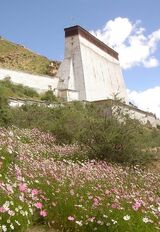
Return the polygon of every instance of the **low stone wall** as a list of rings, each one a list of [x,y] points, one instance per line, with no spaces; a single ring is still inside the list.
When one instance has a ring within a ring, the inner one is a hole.
[[[104,101],[100,101],[92,102],[92,104],[95,104],[102,109],[103,113],[104,114],[108,117],[112,117],[114,115],[120,119],[118,120],[123,120],[123,116],[128,116],[132,119],[135,119],[139,121],[143,124],[147,124],[155,128],[159,126],[160,128],[160,119],[156,118],[157,117],[153,114],[149,112],[146,112],[144,111],[130,106],[113,100],[106,100]],[[19,107],[26,104],[35,104],[53,108],[61,106],[63,107],[67,104],[69,104],[69,102],[63,103],[54,103],[50,104],[45,101],[36,100],[22,99],[9,98],[9,105],[12,107]],[[85,101],[83,103],[84,105],[90,103]]]
[[[151,127],[156,127],[160,125],[160,121],[154,114],[143,111],[140,110],[133,107],[123,106],[113,106],[112,108],[112,112],[118,112],[121,118],[121,115],[128,115],[131,119],[135,119],[139,121],[143,124],[145,125],[146,124],[153,126]]]
[[[46,102],[37,100],[34,100],[30,99],[32,100],[28,99],[12,98],[10,97],[8,101],[9,106],[12,107],[21,107],[23,105],[28,104],[32,105],[34,104],[41,105],[45,105],[43,106],[47,105]]]
[[[115,100],[105,100],[101,101],[96,101],[95,104],[103,109],[104,113],[108,116],[108,114],[111,115],[115,115],[121,120],[123,120],[123,116],[128,116],[132,119],[135,119],[139,121],[143,124],[147,124],[153,127],[155,127],[160,126],[160,119],[159,119],[152,113],[141,110],[137,108],[120,102]]]
[[[63,106],[63,104],[61,103],[53,103],[51,104],[46,101],[35,100],[29,99],[14,98],[10,97],[8,100],[8,103],[10,107],[21,107],[23,105],[33,105],[35,104],[39,106],[44,106],[54,108],[59,106]]]

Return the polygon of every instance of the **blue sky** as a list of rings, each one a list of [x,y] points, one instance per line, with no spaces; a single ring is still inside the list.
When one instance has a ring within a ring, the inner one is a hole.
[[[80,25],[93,33],[105,42],[118,50],[120,54],[124,77],[127,89],[129,89],[130,99],[141,108],[146,109],[146,108],[160,116],[160,31],[160,18],[159,14],[160,4],[160,0],[98,0],[45,0],[0,0],[0,35],[11,41],[22,44],[28,48],[36,52],[54,60],[62,60],[64,52],[64,33],[63,29],[76,24]],[[152,102],[156,104],[152,107]],[[113,35],[116,34],[116,39]],[[125,53],[127,57],[126,61]]]

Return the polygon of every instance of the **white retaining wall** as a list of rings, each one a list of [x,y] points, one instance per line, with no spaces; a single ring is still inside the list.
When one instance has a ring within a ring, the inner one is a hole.
[[[57,77],[43,76],[39,75],[35,75],[23,72],[6,69],[4,69],[0,68],[0,80],[2,80],[7,77],[10,77],[10,79],[13,83],[18,84],[22,84],[22,85],[30,87],[34,89],[38,92],[41,93],[46,91],[50,89],[52,90],[56,89],[57,89],[58,82],[58,78]],[[56,94],[56,90],[55,90],[55,94]]]
[[[128,115],[131,119],[135,119],[139,121],[143,124],[146,125],[144,124],[149,124],[153,127],[155,127],[160,126],[160,119],[156,118],[156,116],[154,114],[140,110],[136,108],[130,107],[126,105],[122,105],[124,106],[113,106],[112,109],[113,114],[117,115],[120,120],[123,118],[123,115]]]

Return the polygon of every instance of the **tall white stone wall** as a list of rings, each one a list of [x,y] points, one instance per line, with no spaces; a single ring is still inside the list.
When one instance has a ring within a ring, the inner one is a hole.
[[[83,66],[83,70],[85,82],[86,96],[86,100],[91,101],[107,99],[113,99],[116,97],[123,100],[124,102],[128,103],[128,100],[124,82],[121,70],[119,63],[119,61],[102,50],[95,45],[90,42],[86,39],[80,36],[80,43],[82,60]]]
[[[122,100],[126,103],[128,103],[128,99],[123,78],[120,66],[119,61],[91,42],[79,34],[71,36],[65,38],[65,54],[64,61],[62,62],[57,75],[60,79],[60,83],[58,87],[59,91],[59,96],[63,96],[66,100],[81,100],[92,101],[118,98]],[[75,94],[73,95],[73,99],[68,99],[67,91],[64,96],[64,90],[67,90],[70,92],[77,92],[76,99],[74,99]]]
[[[7,77],[10,77],[10,79],[13,83],[18,84],[22,84],[22,85],[30,87],[34,89],[38,92],[41,93],[46,91],[50,89],[51,89],[54,91],[55,88],[55,94],[57,94],[57,92],[58,78],[56,77],[52,77],[54,78],[47,76],[35,75],[23,72],[16,71],[5,69],[0,68],[0,80],[2,80]]]

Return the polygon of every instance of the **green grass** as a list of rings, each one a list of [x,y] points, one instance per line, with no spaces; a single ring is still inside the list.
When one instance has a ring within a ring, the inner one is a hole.
[[[17,85],[13,83],[8,79],[7,78],[5,79],[0,81],[0,89],[1,95],[5,96],[5,98],[13,97],[16,98],[24,98],[35,99],[40,100],[40,95],[33,89],[26,86],[20,85],[22,84],[17,84]]]
[[[0,106],[8,105],[7,104],[8,98],[22,99],[29,100],[33,100],[46,101],[47,103],[51,103],[59,101],[58,100],[54,95],[52,91],[50,90],[49,90],[42,94],[38,94],[34,89],[27,86],[24,86],[20,84],[14,84],[13,81],[12,83],[8,77],[3,80],[0,80]]]
[[[60,63],[56,61],[52,61],[47,58],[43,56],[37,54],[31,51],[20,45],[16,44],[13,43],[4,39],[0,38],[0,67],[10,69],[23,71],[35,74],[47,75],[51,75],[51,76],[55,75],[58,69]],[[53,65],[52,68],[51,66],[50,68],[51,61]]]

